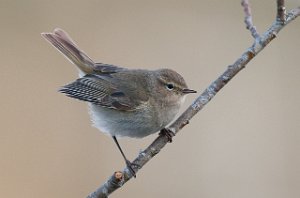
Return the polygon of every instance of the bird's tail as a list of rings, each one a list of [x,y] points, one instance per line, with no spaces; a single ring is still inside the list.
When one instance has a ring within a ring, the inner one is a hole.
[[[81,51],[75,43],[65,31],[61,29],[57,28],[56,28],[53,33],[41,33],[42,36],[59,51],[71,62],[79,68],[83,73],[88,74],[92,73],[95,67],[95,64],[92,59],[88,57],[88,56],[85,52]]]

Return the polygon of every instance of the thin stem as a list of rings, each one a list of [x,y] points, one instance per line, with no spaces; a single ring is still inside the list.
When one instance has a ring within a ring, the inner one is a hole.
[[[242,0],[241,4],[244,9],[243,9],[245,14],[245,18],[244,21],[246,25],[246,28],[250,31],[253,38],[255,39],[259,39],[260,36],[256,28],[253,24],[251,10],[251,8],[248,0]]]
[[[281,23],[285,23],[285,19],[286,21],[285,17],[286,13],[285,2],[284,0],[277,0],[277,20],[281,22]]]

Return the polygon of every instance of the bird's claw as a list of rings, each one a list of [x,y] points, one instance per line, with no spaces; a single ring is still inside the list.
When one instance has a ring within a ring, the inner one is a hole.
[[[172,141],[172,139],[175,135],[175,133],[169,129],[168,128],[164,128],[160,131],[159,135],[162,135],[167,137],[169,143],[173,142]]]
[[[136,172],[133,168],[134,166],[138,168],[140,168],[140,165],[139,165],[135,163],[133,163],[128,160],[126,160],[126,164],[129,171],[134,178],[136,178]]]

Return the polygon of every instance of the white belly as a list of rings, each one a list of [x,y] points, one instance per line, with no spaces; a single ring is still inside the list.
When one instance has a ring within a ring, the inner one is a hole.
[[[124,137],[141,138],[147,136],[156,132],[165,127],[163,123],[159,122],[157,118],[153,117],[146,109],[138,111],[120,111],[90,104],[89,103],[90,109],[90,114],[93,125],[101,131],[111,136]]]

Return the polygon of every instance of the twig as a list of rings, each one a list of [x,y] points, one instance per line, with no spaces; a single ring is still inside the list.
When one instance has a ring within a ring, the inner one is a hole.
[[[260,36],[256,28],[253,24],[251,10],[250,5],[248,1],[249,0],[242,0],[241,5],[242,5],[244,9],[245,17],[244,21],[246,25],[246,28],[250,31],[253,38],[255,39],[259,39]]]
[[[277,0],[277,20],[282,23],[285,23],[285,14],[286,16],[285,1],[283,0]]]
[[[227,68],[225,72],[212,83],[175,122],[170,125],[169,128],[171,130],[176,134],[178,132],[186,125],[193,116],[197,113],[215,96],[217,92],[227,84],[238,72],[244,68],[246,64],[256,56],[268,43],[274,39],[280,30],[284,27],[290,22],[300,15],[300,7],[294,9],[287,13],[285,23],[278,23],[274,22],[268,30],[259,38],[255,37],[255,40],[252,46],[247,49],[234,63]],[[132,178],[132,176],[126,167],[123,172],[119,172],[115,173],[101,186],[94,192],[89,195],[88,198],[106,198],[110,194],[119,188],[123,186],[126,182]],[[141,152],[138,156],[132,163],[139,165],[133,169],[137,172],[140,169],[151,159],[167,144],[168,140],[165,136],[158,136],[154,141],[148,148]]]
[[[300,6],[298,7],[293,9],[289,11],[286,15],[286,23],[288,23],[293,20],[300,15]]]

